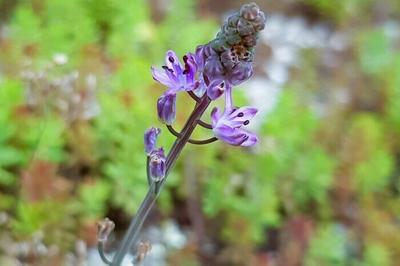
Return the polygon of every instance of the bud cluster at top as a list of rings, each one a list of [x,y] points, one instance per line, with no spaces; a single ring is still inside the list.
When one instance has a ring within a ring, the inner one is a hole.
[[[249,113],[242,122],[247,121],[246,123],[236,123],[237,118],[231,115],[233,111],[237,109],[232,100],[232,87],[240,84],[250,78],[254,72],[252,64],[259,32],[264,29],[266,20],[265,15],[254,2],[242,6],[240,10],[228,17],[218,33],[215,39],[204,45],[199,45],[194,53],[189,53],[183,56],[183,65],[179,60],[175,53],[171,50],[166,53],[165,64],[162,69],[152,68],[153,79],[169,88],[157,100],[157,110],[159,119],[165,124],[170,125],[176,120],[176,94],[183,91],[192,92],[198,97],[207,96],[210,100],[214,100],[225,94],[225,112],[214,112],[212,127],[217,138],[233,145],[250,146],[257,142],[257,137],[242,129],[255,114],[254,108],[244,107]]]

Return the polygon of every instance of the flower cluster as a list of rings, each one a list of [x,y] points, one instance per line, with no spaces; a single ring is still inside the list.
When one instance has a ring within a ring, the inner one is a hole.
[[[165,65],[160,70],[152,67],[152,73],[155,80],[168,87],[164,94],[158,99],[157,106],[158,117],[163,123],[170,125],[174,122],[176,115],[176,94],[180,91],[192,92],[199,97],[208,97],[213,101],[225,93],[226,103],[224,113],[215,108],[212,115],[212,127],[215,137],[230,144],[238,146],[251,146],[257,142],[257,137],[253,134],[240,128],[247,125],[251,119],[256,114],[257,109],[250,107],[235,108],[232,104],[232,87],[240,84],[248,79],[253,73],[252,63],[254,56],[254,50],[259,33],[265,26],[265,15],[254,2],[243,6],[240,11],[230,16],[224,24],[214,40],[207,44],[198,46],[194,54],[189,53],[184,56],[182,65],[173,50],[166,53]]]

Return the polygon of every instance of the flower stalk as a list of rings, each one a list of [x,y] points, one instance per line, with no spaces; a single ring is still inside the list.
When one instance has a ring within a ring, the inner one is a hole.
[[[166,159],[166,170],[164,179],[159,182],[152,182],[148,191],[138,211],[132,220],[126,233],[113,259],[112,266],[119,266],[125,256],[136,242],[144,222],[147,217],[157,198],[160,193],[162,187],[167,179],[169,173],[181,152],[189,140],[192,133],[196,127],[201,117],[209,105],[211,101],[206,95],[202,97],[185,124],[180,134],[180,137],[176,139]]]

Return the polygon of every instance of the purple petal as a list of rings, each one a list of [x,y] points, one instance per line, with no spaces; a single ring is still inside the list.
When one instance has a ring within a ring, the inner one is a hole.
[[[168,87],[173,87],[174,85],[174,84],[171,79],[170,75],[168,75],[168,71],[167,70],[163,70],[161,71],[153,67],[151,67],[151,68],[153,79]]]
[[[212,55],[207,58],[204,69],[204,73],[210,80],[211,83],[213,79],[217,79],[221,80],[224,74],[225,70],[221,63],[218,55]],[[208,85],[210,84],[205,83]]]
[[[165,160],[166,162],[166,160],[163,148],[160,148],[156,150],[153,150],[151,154],[148,156],[150,157],[149,164],[149,174],[153,181],[158,182],[162,180],[165,176],[166,168]]]
[[[242,143],[241,146],[246,146],[246,147],[255,145],[258,141],[258,139],[257,135],[251,132],[243,130],[244,129],[237,129],[244,132],[246,132],[247,140]]]
[[[152,127],[147,130],[146,131],[144,135],[145,150],[148,156],[155,148],[157,139],[157,138],[161,131],[161,129]]]
[[[236,110],[235,108],[233,112],[227,112],[228,115],[225,118],[225,119],[224,123],[232,127],[237,127],[246,126],[250,121],[256,114],[258,111],[256,108],[252,107],[242,107],[237,109]]]
[[[168,125],[172,124],[174,122],[176,114],[176,95],[174,92],[168,91],[166,93],[161,96],[158,100],[157,105],[157,110],[159,119],[164,123]]]
[[[251,63],[249,62],[240,62],[226,74],[225,77],[231,84],[236,86],[245,81],[251,77],[253,73],[253,68]]]
[[[206,61],[209,56],[213,54],[216,54],[214,50],[208,44],[206,45],[201,45],[196,48],[195,56],[195,60],[197,65],[200,70],[203,70],[205,66]]]
[[[216,127],[221,115],[220,116],[220,112],[218,108],[216,107],[214,107],[211,113],[211,117],[212,123],[213,128]]]
[[[256,135],[248,131],[237,128],[232,128],[228,126],[224,125],[221,125],[216,128],[212,129],[216,137],[221,140],[229,144],[236,146],[250,146],[254,145],[257,141],[258,140]]]
[[[197,70],[197,66],[195,60],[194,55],[190,53],[189,52],[186,56],[185,67],[185,71],[186,81],[188,84],[193,83],[194,83]]]
[[[175,75],[179,75],[182,74],[182,67],[177,56],[174,51],[170,50],[168,51],[167,51],[165,60],[166,64],[166,66],[174,71]]]
[[[224,82],[223,82],[218,85],[214,86],[210,86],[207,90],[207,94],[210,99],[213,100],[217,99],[218,98],[223,94],[225,90],[225,86]]]

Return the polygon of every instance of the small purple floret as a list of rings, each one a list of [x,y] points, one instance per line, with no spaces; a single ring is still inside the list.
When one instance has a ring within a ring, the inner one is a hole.
[[[166,160],[163,148],[158,148],[160,149],[153,150],[150,155],[149,158],[149,170],[150,176],[154,182],[158,182],[162,180],[165,176],[166,168],[165,162]]]
[[[152,67],[152,74],[154,79],[164,85],[168,87],[168,91],[172,92],[185,91],[190,91],[196,88],[200,84],[195,80],[195,75],[197,71],[197,67],[195,63],[194,56],[190,53],[184,56],[184,66],[180,63],[175,53],[171,50],[166,53],[166,65],[163,66],[161,70]]]
[[[213,131],[215,136],[219,139],[232,145],[237,146],[251,146],[257,143],[258,139],[255,134],[245,130],[241,127],[248,125],[250,120],[252,119],[257,112],[257,108],[247,107],[242,107],[238,109],[230,108],[226,109],[222,114],[218,108],[214,108],[211,114]]]
[[[152,127],[145,131],[144,138],[145,150],[147,155],[151,155],[149,154],[154,150],[155,150],[157,138],[161,131],[161,129],[153,127]]]
[[[168,125],[170,125],[174,122],[176,115],[176,93],[172,92],[167,91],[167,92],[160,96],[157,102],[157,111],[160,121]]]

